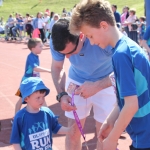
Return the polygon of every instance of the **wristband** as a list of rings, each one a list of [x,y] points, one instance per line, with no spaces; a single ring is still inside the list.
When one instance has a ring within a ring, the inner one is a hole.
[[[61,98],[63,95],[68,95],[68,93],[66,92],[63,92],[59,93],[56,97],[56,99],[59,103]]]

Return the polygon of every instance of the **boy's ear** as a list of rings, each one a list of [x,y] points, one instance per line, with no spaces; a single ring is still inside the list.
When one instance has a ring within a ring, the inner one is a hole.
[[[100,28],[103,28],[101,29],[107,30],[109,25],[106,21],[101,21],[100,24]]]
[[[28,97],[27,97],[23,100],[26,102],[28,102]]]

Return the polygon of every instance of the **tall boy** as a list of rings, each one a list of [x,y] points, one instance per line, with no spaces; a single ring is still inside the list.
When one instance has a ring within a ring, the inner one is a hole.
[[[115,20],[110,6],[109,2],[102,0],[83,0],[76,7],[73,12],[70,27],[72,33],[82,32],[90,39],[91,44],[95,44],[100,46],[100,47],[104,48],[108,45],[111,45],[113,47],[114,53],[112,60],[113,64],[116,82],[116,87],[118,102],[118,104],[112,112],[105,121],[100,130],[99,136],[100,140],[103,140],[103,150],[116,150],[117,144],[118,139],[122,132],[126,129],[130,136],[132,140],[132,144],[130,147],[131,150],[150,150],[150,129],[149,131],[150,123],[150,65],[142,49],[133,41],[127,37],[123,36],[116,26]]]
[[[55,116],[52,111],[48,108],[46,107],[42,107],[43,104],[45,100],[45,96],[48,95],[50,90],[45,86],[42,80],[38,77],[30,77],[24,80],[23,80],[20,86],[20,90],[22,95],[22,103],[27,103],[27,106],[18,112],[15,117],[14,120],[11,137],[10,142],[13,146],[15,150],[52,150],[52,133],[63,134],[74,134],[75,130],[74,130],[75,125],[71,126],[71,128],[64,127],[59,124]]]
[[[27,58],[26,63],[24,75],[22,79],[22,81],[27,78],[30,77],[40,77],[40,72],[46,72],[51,73],[51,70],[49,69],[44,68],[40,67],[40,63],[38,55],[42,52],[43,45],[41,39],[37,38],[33,38],[35,39],[29,39],[28,43],[28,47],[30,50],[31,51]],[[16,95],[20,97],[17,103],[16,102],[15,111],[15,115],[20,109],[22,104],[22,100],[20,92],[20,90],[18,90],[16,94]]]

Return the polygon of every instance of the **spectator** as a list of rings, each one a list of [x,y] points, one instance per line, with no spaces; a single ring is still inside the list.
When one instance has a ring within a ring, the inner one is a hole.
[[[131,9],[130,9],[129,13],[129,17],[125,20],[123,25],[127,25],[128,27],[128,32],[127,33],[129,38],[130,38],[136,42],[137,44],[138,42],[138,38],[137,29],[137,25],[135,23],[137,18],[135,14],[136,14],[136,10],[133,8]]]
[[[0,20],[0,25],[4,26],[4,18],[2,16]]]
[[[145,16],[141,17],[140,16],[138,27],[139,25],[139,45],[142,46],[142,41],[146,30],[146,26],[145,21],[145,19],[146,21]]]
[[[112,5],[112,10],[114,13],[115,18],[116,22],[117,23],[121,23],[120,16],[119,12],[117,12],[117,5],[112,4],[114,5]]]
[[[25,27],[27,34],[28,38],[27,36],[27,39],[32,38],[33,25],[32,27],[31,23],[32,19],[30,16],[31,15],[27,13],[26,15],[25,22]]]
[[[50,10],[47,8],[45,12],[47,12],[47,15],[50,16]]]
[[[38,28],[40,32],[40,37],[43,43],[47,42],[46,41],[44,31],[44,25],[45,27],[44,19],[42,17],[42,13],[40,12],[38,12],[36,17],[33,21],[33,27],[34,29]]]
[[[10,35],[13,40],[13,34],[12,30],[14,26],[14,22],[15,20],[12,15],[11,13],[8,19],[5,27],[5,31],[7,32],[9,30]],[[9,38],[5,39],[8,40],[8,39]],[[6,32],[6,34],[7,34],[7,33]]]
[[[4,34],[4,28],[0,23],[0,34]]]
[[[129,7],[125,6],[123,9],[123,11],[121,15],[121,24],[123,24],[125,20],[129,17]]]
[[[63,7],[62,13],[67,13],[66,9],[64,8]]]

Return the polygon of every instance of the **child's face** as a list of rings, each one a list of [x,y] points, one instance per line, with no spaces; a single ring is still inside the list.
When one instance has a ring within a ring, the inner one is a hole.
[[[42,42],[41,42],[37,43],[37,44],[35,48],[32,48],[32,52],[36,54],[40,54],[42,52],[43,46]]]
[[[45,101],[45,96],[46,92],[42,93],[41,94],[38,90],[37,92],[35,92],[25,99],[25,100],[27,103],[27,107],[31,107],[29,108],[34,111],[38,111],[41,106],[42,106]]]
[[[90,41],[91,45],[97,45],[102,48],[103,48],[103,49],[107,47],[108,45],[107,37],[104,36],[106,36],[106,32],[104,28],[103,27],[97,28],[86,25],[85,25],[81,27],[81,31]]]

